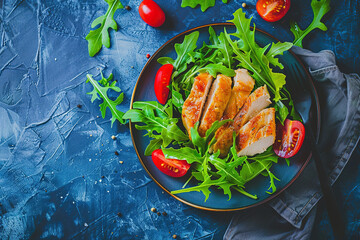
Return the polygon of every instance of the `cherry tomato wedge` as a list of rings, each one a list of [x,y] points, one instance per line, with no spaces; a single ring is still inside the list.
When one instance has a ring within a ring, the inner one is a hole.
[[[155,78],[154,88],[157,99],[161,104],[165,104],[168,98],[169,93],[169,89],[168,87],[170,83],[172,73],[173,69],[174,68],[172,64],[164,64],[158,71]]]
[[[305,129],[303,124],[299,121],[293,121],[286,119],[284,123],[284,126],[280,123],[277,124],[276,129],[276,139],[274,145],[274,150],[277,155],[283,158],[289,158],[295,155],[300,149],[303,143],[305,135]]]
[[[258,0],[256,7],[257,11],[261,17],[265,20],[269,22],[274,22],[280,20],[288,11],[290,7],[290,0]]]
[[[153,27],[160,27],[165,21],[165,14],[158,4],[152,0],[143,0],[140,5],[139,8],[139,13],[142,19],[149,25]]]
[[[157,168],[163,173],[172,177],[181,177],[185,175],[189,169],[191,165],[186,162],[185,160],[167,159],[165,157],[161,149],[157,149],[152,152],[152,159]]]

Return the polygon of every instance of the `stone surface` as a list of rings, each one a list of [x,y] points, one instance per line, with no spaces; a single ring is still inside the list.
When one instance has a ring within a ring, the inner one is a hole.
[[[257,27],[268,32],[283,41],[292,41],[288,22],[293,19],[305,27],[313,20],[309,1],[293,0],[291,10],[284,19],[276,23],[267,23],[256,14],[255,0],[230,0],[228,5],[216,0],[216,6],[202,13],[199,8],[180,8],[180,0],[156,0],[165,12],[167,19],[165,25],[159,28],[151,28],[140,19],[137,10],[141,0],[122,1],[124,5],[129,5],[132,10],[118,10],[115,15],[120,30],[110,32],[112,46],[109,50],[105,48],[94,58],[88,57],[86,37],[92,20],[106,12],[107,5],[104,1],[90,0],[34,1],[0,0],[0,30],[1,34],[0,51],[0,239],[23,239],[170,239],[175,233],[178,239],[221,239],[232,214],[208,212],[192,208],[177,201],[167,194],[152,181],[142,167],[133,148],[128,126],[110,125],[109,114],[102,120],[97,101],[93,105],[88,94],[91,86],[85,83],[87,72],[99,78],[99,70],[103,70],[105,75],[113,73],[125,95],[125,99],[119,110],[126,111],[129,107],[131,95],[138,76],[147,60],[146,54],[152,54],[169,39],[182,31],[205,24],[225,21],[232,18],[231,14],[245,2],[247,16],[252,16]],[[342,71],[360,73],[360,39],[359,0],[332,1],[332,9],[323,20],[329,28],[327,32],[315,31],[306,38],[303,46],[314,51],[329,49],[334,51]],[[349,236],[359,237],[359,161],[359,148],[335,186],[347,217]],[[315,224],[314,235],[319,238],[330,238],[328,220],[320,204],[320,210]],[[153,207],[168,214],[159,216],[149,210]],[[115,140],[110,139],[112,135],[116,136]],[[120,153],[117,157],[115,151]]]

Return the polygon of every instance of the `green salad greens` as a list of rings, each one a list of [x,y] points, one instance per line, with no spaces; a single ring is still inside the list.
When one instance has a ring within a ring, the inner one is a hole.
[[[182,0],[181,7],[189,7],[194,8],[198,5],[200,5],[202,13],[203,12],[205,12],[209,7],[213,7],[215,4],[215,0]],[[228,0],[222,0],[223,3],[228,3]]]
[[[324,23],[321,22],[322,17],[328,12],[330,11],[330,0],[312,0],[311,5],[313,12],[314,16],[313,20],[309,26],[304,30],[302,30],[296,22],[291,22],[290,27],[291,32],[294,34],[295,38],[293,42],[295,46],[303,47],[302,46],[302,41],[306,35],[307,35],[313,30],[317,28],[321,29],[321,30],[326,32],[327,28]]]
[[[112,90],[116,92],[121,92],[121,89],[119,87],[115,86],[116,82],[115,81],[111,82],[113,78],[112,74],[106,79],[101,72],[102,79],[98,81],[94,79],[91,74],[87,74],[87,81],[85,82],[89,82],[93,85],[93,90],[86,94],[92,95],[91,102],[93,102],[96,100],[102,99],[104,101],[100,105],[100,110],[103,118],[105,118],[106,113],[106,109],[109,108],[112,115],[111,120],[111,127],[113,124],[117,119],[122,125],[126,122],[123,117],[124,113],[118,110],[117,106],[122,103],[124,97],[124,93],[120,93],[118,97],[114,100],[111,100],[107,94],[108,90]]]
[[[251,19],[247,19],[243,11],[239,8],[234,14],[234,19],[230,21],[235,25],[236,31],[230,34],[226,28],[218,35],[213,28],[209,26],[209,42],[198,46],[199,31],[195,31],[185,36],[183,42],[175,44],[174,48],[177,55],[175,59],[164,57],[159,58],[158,62],[162,64],[172,64],[174,68],[170,88],[171,95],[165,106],[155,102],[135,102],[132,109],[127,112],[122,118],[132,120],[138,130],[146,130],[148,136],[152,139],[144,154],[150,156],[153,150],[161,148],[166,158],[173,159],[186,160],[192,167],[191,177],[184,186],[193,178],[200,184],[196,186],[181,189],[171,192],[175,194],[194,191],[201,191],[205,196],[206,201],[209,196],[211,186],[221,189],[230,197],[233,190],[237,191],[251,198],[256,199],[257,195],[246,192],[245,184],[260,175],[264,176],[269,178],[269,188],[267,193],[271,194],[276,191],[275,182],[280,180],[271,172],[271,166],[279,161],[271,146],[263,153],[250,157],[245,156],[237,157],[235,142],[226,158],[219,158],[219,152],[210,154],[209,149],[216,140],[214,136],[216,131],[223,125],[232,120],[216,121],[206,133],[205,137],[201,137],[197,130],[199,122],[191,129],[191,141],[180,120],[183,104],[190,92],[196,75],[201,72],[207,72],[215,77],[219,73],[232,77],[236,75],[233,69],[244,68],[248,69],[251,75],[255,80],[257,87],[267,84],[273,99],[277,117],[283,122],[289,115],[294,118],[296,114],[292,109],[292,102],[290,93],[285,89],[285,75],[274,70],[275,66],[282,70],[283,66],[276,57],[283,54],[287,50],[292,47],[293,43],[273,43],[261,48],[255,41],[255,26],[251,26]]]
[[[110,47],[110,43],[109,28],[114,29],[116,32],[118,28],[116,21],[115,22],[114,18],[115,11],[124,7],[119,0],[105,0],[109,6],[108,7],[107,12],[103,15],[95,19],[91,24],[91,28],[96,28],[99,24],[99,27],[89,32],[85,39],[88,41],[88,51],[90,56],[92,57],[99,52],[103,45],[108,48]]]

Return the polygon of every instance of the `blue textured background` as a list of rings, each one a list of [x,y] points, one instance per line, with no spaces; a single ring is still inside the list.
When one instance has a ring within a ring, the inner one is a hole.
[[[94,58],[88,57],[86,37],[92,20],[106,12],[107,4],[103,1],[60,0],[56,1],[15,1],[0,0],[0,29],[1,33],[0,52],[0,239],[55,239],[59,238],[92,239],[169,239],[175,233],[182,239],[221,239],[232,213],[214,213],[195,209],[182,204],[163,192],[148,176],[138,160],[132,145],[128,126],[110,126],[109,115],[102,120],[97,103],[92,105],[88,92],[92,87],[85,83],[87,73],[98,75],[101,68],[107,76],[111,71],[118,82],[118,86],[125,92],[125,100],[119,109],[124,111],[128,109],[132,92],[138,76],[147,60],[146,54],[151,53],[172,37],[185,30],[208,23],[223,22],[232,18],[231,14],[245,2],[249,5],[245,10],[249,16],[253,16],[257,27],[266,31],[283,41],[292,41],[288,20],[294,19],[304,26],[310,23],[313,18],[309,0],[293,0],[291,10],[284,19],[277,23],[267,23],[258,16],[255,9],[255,1],[245,1],[230,0],[229,5],[217,1],[216,6],[203,13],[198,9],[180,8],[180,0],[156,0],[167,15],[166,25],[157,29],[147,25],[139,18],[137,10],[140,0],[122,1],[132,7],[132,11],[118,10],[114,16],[120,28],[117,32],[111,31],[111,49],[104,49]],[[328,32],[317,31],[311,34],[304,43],[304,47],[317,51],[324,49],[334,50],[341,71],[360,73],[360,34],[359,1],[332,1],[332,11],[326,15],[324,22],[329,28]],[[348,236],[354,236],[359,230],[360,169],[358,161],[360,154],[359,147],[335,185],[336,191],[348,222]],[[327,218],[321,201],[313,234],[315,239],[332,237]],[[159,216],[149,210],[153,207],[169,215]],[[112,140],[110,135],[117,135],[117,140]],[[117,151],[121,154],[117,157],[113,151]]]

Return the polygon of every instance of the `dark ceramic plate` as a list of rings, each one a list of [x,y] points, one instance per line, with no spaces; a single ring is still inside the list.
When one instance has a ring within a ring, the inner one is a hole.
[[[182,202],[191,206],[203,209],[217,211],[227,211],[244,209],[264,203],[275,197],[293,183],[303,170],[310,159],[311,155],[310,149],[305,138],[303,146],[297,155],[290,159],[290,166],[287,165],[284,159],[280,159],[278,164],[273,165],[271,171],[282,181],[276,182],[277,190],[274,194],[270,195],[266,193],[269,186],[269,180],[267,177],[259,176],[252,181],[246,184],[246,189],[249,193],[258,195],[258,199],[254,200],[234,191],[231,200],[228,200],[228,196],[223,194],[223,192],[214,188],[209,189],[212,191],[208,200],[204,202],[205,196],[200,192],[184,193],[172,196]],[[134,101],[141,101],[156,100],[154,92],[154,81],[156,73],[161,65],[156,61],[160,57],[167,56],[175,58],[174,44],[182,42],[185,35],[195,31],[200,31],[200,36],[198,42],[199,47],[203,41],[208,42],[209,36],[208,29],[211,25],[217,33],[223,31],[224,27],[227,27],[228,32],[235,32],[235,27],[231,24],[221,23],[202,26],[186,31],[176,36],[164,44],[152,57],[145,66],[140,75],[134,90],[131,103],[131,108]],[[181,178],[172,178],[160,172],[153,163],[150,156],[144,156],[144,152],[150,140],[148,137],[144,137],[145,131],[140,131],[135,128],[133,123],[130,123],[130,129],[134,146],[141,163],[147,172],[158,185],[170,194],[171,191],[180,189],[188,178],[187,175]],[[310,120],[315,129],[319,129],[320,111],[316,91],[309,74],[306,69],[297,57],[291,51],[287,51],[283,56],[279,56],[279,60],[284,66],[284,72],[287,76],[287,87],[295,100],[300,87],[296,83],[295,79],[292,79],[288,76],[294,76],[291,72],[294,66],[297,66],[306,78],[302,79],[304,84],[308,89],[312,95],[313,106],[310,115]],[[279,41],[270,35],[257,29],[256,34],[256,41],[260,46],[264,46],[269,43]],[[191,181],[188,186],[195,185],[196,181]]]

